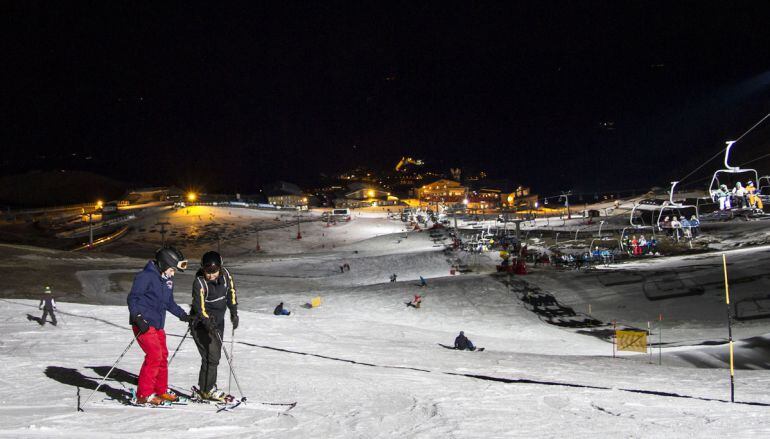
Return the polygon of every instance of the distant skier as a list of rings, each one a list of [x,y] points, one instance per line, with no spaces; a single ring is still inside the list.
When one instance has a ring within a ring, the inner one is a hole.
[[[397,276],[394,272],[390,277],[390,282],[393,283],[397,281]]]
[[[408,307],[410,306],[415,308],[419,308],[421,307],[422,297],[418,294],[416,294],[411,302],[406,303]]]
[[[474,351],[477,349],[470,340],[464,335],[464,331],[460,331],[459,335],[456,338],[454,342],[454,348],[458,350],[467,350]]]
[[[54,312],[56,309],[56,304],[50,286],[46,286],[44,290],[44,296],[40,299],[39,308],[43,310],[43,314],[39,322],[42,327],[45,324],[47,315],[50,314],[53,326],[57,326],[57,320]]]
[[[350,266],[347,262],[343,264],[343,267],[345,271],[350,271]]]
[[[420,279],[420,283],[419,285],[420,287],[424,287],[427,286],[427,283],[425,279],[421,276],[418,278]]]
[[[199,321],[193,328],[192,335],[201,356],[201,363],[198,382],[198,397],[209,400],[224,401],[227,396],[224,392],[218,390],[216,385],[218,364],[221,358],[222,342],[225,326],[225,311],[229,309],[231,323],[234,330],[238,328],[239,323],[236,288],[232,276],[224,266],[221,255],[213,251],[209,251],[202,256],[200,269],[196,272],[196,277],[192,289],[192,302],[191,311]]]
[[[292,313],[284,308],[284,303],[280,302],[276,307],[274,310],[273,314],[278,316],[283,315],[289,315]]]
[[[145,358],[140,371],[136,401],[140,404],[160,405],[168,401],[172,402],[179,399],[176,395],[168,391],[168,378],[167,361],[168,353],[164,328],[165,324],[165,312],[170,312],[186,323],[190,321],[188,314],[173,300],[173,278],[176,271],[184,271],[187,267],[187,262],[181,252],[172,247],[163,247],[156,252],[155,259],[148,262],[143,270],[134,279],[127,301],[133,332],[140,346],[145,353]]]

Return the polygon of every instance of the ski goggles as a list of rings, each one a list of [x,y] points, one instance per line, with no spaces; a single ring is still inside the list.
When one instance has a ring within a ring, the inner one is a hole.
[[[177,266],[173,268],[175,268],[182,271],[186,270],[188,266],[188,261],[186,260],[182,260],[177,262]]]

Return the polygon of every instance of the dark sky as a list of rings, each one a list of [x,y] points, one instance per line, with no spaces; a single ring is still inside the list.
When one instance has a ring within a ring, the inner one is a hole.
[[[479,169],[526,184],[543,194],[569,188],[584,191],[648,188],[683,176],[770,112],[770,5],[766,2],[607,1],[551,2],[209,2],[25,2],[2,2],[3,102],[0,108],[3,174],[42,168],[95,169],[119,179],[144,184],[173,184],[252,193],[259,184],[280,178],[301,183],[313,182],[320,172],[330,173],[358,165],[390,169],[402,154],[422,158],[442,172],[452,167]],[[759,127],[736,150],[736,158],[746,161],[770,151],[770,128]]]

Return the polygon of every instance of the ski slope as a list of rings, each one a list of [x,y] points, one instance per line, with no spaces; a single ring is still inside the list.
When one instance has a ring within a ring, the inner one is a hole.
[[[235,333],[234,354],[235,370],[244,395],[252,401],[299,402],[289,413],[255,403],[218,415],[211,406],[182,406],[154,409],[127,407],[105,397],[118,397],[134,386],[144,354],[133,345],[110,378],[80,413],[76,411],[78,387],[83,401],[132,339],[124,304],[132,272],[142,269],[143,259],[96,254],[67,260],[69,254],[16,248],[14,257],[57,272],[73,265],[80,291],[66,291],[79,302],[58,301],[60,326],[40,326],[27,316],[38,317],[37,301],[17,297],[12,285],[3,289],[0,355],[4,360],[0,401],[0,437],[133,437],[156,434],[165,437],[350,438],[442,438],[581,437],[768,437],[770,373],[765,369],[736,371],[736,404],[729,404],[729,374],[721,360],[709,364],[681,359],[683,355],[709,359],[724,355],[726,347],[680,343],[664,350],[663,365],[649,364],[647,355],[626,353],[612,359],[612,346],[601,338],[547,324],[525,306],[500,278],[491,274],[494,257],[476,259],[473,273],[449,276],[451,258],[424,233],[412,232],[405,240],[399,224],[374,216],[357,218],[335,231],[356,237],[329,248],[317,248],[323,224],[308,227],[308,235],[292,249],[226,258],[239,288],[241,326]],[[186,338],[170,368],[170,384],[183,392],[196,383],[200,359],[191,338]],[[735,346],[738,354],[762,363],[761,322],[751,326],[754,337]],[[437,345],[450,344],[461,329],[483,352],[456,352]],[[705,340],[725,324],[707,319],[687,329],[694,339]],[[175,299],[187,309],[192,278],[189,271],[177,277]],[[169,315],[167,326],[169,351],[176,349],[187,327]],[[604,286],[606,308],[622,303],[624,291]],[[552,278],[536,274],[523,280],[558,290]],[[281,300],[293,314],[287,317],[272,316],[272,308]],[[228,386],[228,370],[224,356],[219,368],[219,387]],[[422,309],[407,308],[404,303],[417,293],[424,295]],[[310,309],[301,306],[320,294],[322,306]],[[429,280],[426,288],[416,286],[420,275]],[[348,262],[352,270],[340,273],[339,265]],[[399,274],[397,283],[387,282],[391,272]],[[583,291],[592,292],[594,287],[582,281]],[[225,344],[230,347],[229,324]],[[191,261],[200,255],[188,251]]]

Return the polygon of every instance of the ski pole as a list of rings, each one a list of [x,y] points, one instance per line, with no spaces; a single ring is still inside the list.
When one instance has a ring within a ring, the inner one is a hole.
[[[135,334],[131,341],[125,349],[112,366],[108,372],[103,378],[97,386],[88,397],[82,405],[81,407],[78,407],[78,411],[83,411],[82,406],[85,406],[91,398],[99,389],[107,379],[114,369],[122,359],[127,352],[131,347],[136,340],[137,340]]]
[[[168,361],[167,366],[168,367],[170,366],[174,358],[191,330],[191,325],[188,325],[187,331],[186,332],[182,338],[182,339],[174,351],[171,357]]]
[[[246,401],[246,399],[243,395],[243,393],[238,381],[235,373],[233,367],[231,359],[227,349],[223,349],[231,373],[241,396],[241,401]],[[216,334],[217,338],[220,342],[220,345],[224,345],[222,339],[218,331],[215,329],[213,332]]]
[[[233,348],[234,350],[234,333],[235,329],[236,328],[232,327],[231,336],[231,343],[230,356],[234,359]],[[231,386],[232,370],[231,370],[228,377],[228,394],[232,393],[231,392]]]

